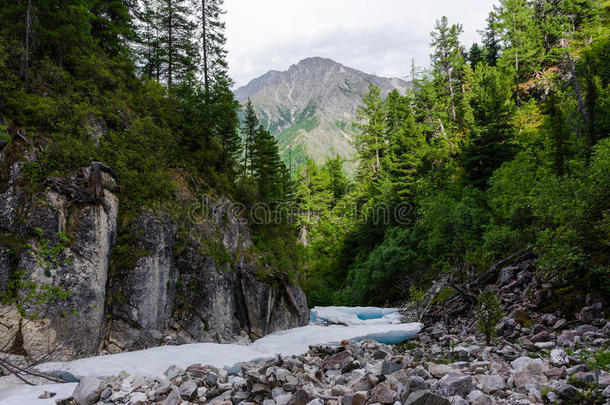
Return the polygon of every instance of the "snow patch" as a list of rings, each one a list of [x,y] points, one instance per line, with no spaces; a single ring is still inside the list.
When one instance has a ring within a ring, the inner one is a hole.
[[[397,324],[401,323],[402,317],[396,308],[360,307],[338,307],[314,307],[310,313],[310,320],[314,323],[324,323],[339,324],[349,326],[353,325],[376,324]]]
[[[184,368],[196,363],[232,370],[237,363],[272,357],[278,354],[290,356],[305,353],[312,344],[338,344],[343,340],[361,341],[367,339],[373,339],[385,344],[393,344],[402,342],[416,335],[424,325],[417,323],[398,323],[400,319],[397,310],[393,308],[355,307],[316,307],[311,312],[312,323],[306,326],[272,333],[248,345],[205,343],[190,344],[177,346],[163,346],[137,351],[87,358],[66,362],[53,362],[41,364],[38,368],[42,371],[66,371],[78,377],[87,376],[102,376],[117,375],[123,370],[135,375],[154,377],[162,374],[169,366],[174,365]],[[0,392],[0,404],[11,404],[15,405],[55,403],[55,399],[69,396],[75,387],[74,383],[32,387],[28,386],[16,386]],[[39,400],[37,397],[46,390],[58,394],[50,400]],[[313,322],[322,320],[327,322],[338,320],[349,326],[334,324],[327,327]]]

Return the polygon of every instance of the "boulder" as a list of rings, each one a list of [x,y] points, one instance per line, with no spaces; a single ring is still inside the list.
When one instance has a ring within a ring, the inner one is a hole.
[[[599,302],[589,306],[582,308],[578,315],[579,320],[584,323],[590,323],[601,318],[602,317],[603,305]]]
[[[78,405],[91,405],[97,402],[100,396],[100,394],[103,388],[101,379],[97,377],[89,376],[84,376],[80,381],[73,392],[72,396]]]
[[[196,383],[192,381],[184,381],[179,387],[180,396],[185,400],[192,400],[195,396],[198,387]]]
[[[463,397],[464,396],[473,389],[473,381],[472,377],[461,372],[457,371],[453,371],[440,379],[438,384],[438,389],[440,393],[446,396],[451,396],[458,395]]]
[[[426,364],[426,365],[430,374],[434,377],[439,379],[450,373],[455,370],[454,369],[454,368],[450,366],[445,364],[427,363]]]
[[[553,365],[559,366],[563,366],[569,364],[569,361],[568,356],[564,350],[560,349],[552,349],[550,355],[550,360]]]
[[[139,392],[137,392],[132,394],[130,398],[128,405],[141,405],[146,404],[149,402],[147,397],[145,393]]]
[[[513,368],[518,370],[520,369],[527,368],[530,364],[534,362],[535,360],[531,358],[526,356],[522,356],[514,360],[510,363]]]
[[[471,402],[471,405],[493,405],[496,403],[495,402],[490,396],[486,395],[481,395]]]
[[[570,401],[577,397],[578,393],[578,389],[571,385],[563,381],[561,381],[557,384],[556,388],[556,392],[559,398]]]
[[[565,367],[554,367],[556,368],[551,368],[545,371],[544,370],[544,374],[548,379],[552,380],[556,380],[567,377],[567,372]]]
[[[550,339],[550,334],[548,331],[544,330],[537,333],[529,339],[534,343],[539,342],[548,342]]]
[[[498,278],[498,282],[501,286],[502,285],[506,284],[514,279],[516,272],[518,272],[520,268],[516,267],[506,267],[502,269],[501,268],[500,273]]]
[[[403,405],[451,405],[448,399],[442,397],[438,395],[434,394],[429,391],[425,390],[416,391],[411,393]]]
[[[302,389],[299,389],[291,396],[287,403],[287,405],[306,405],[313,399],[310,394],[306,391]]]
[[[565,319],[560,319],[555,322],[555,324],[551,327],[556,330],[564,328],[567,324],[567,320]]]
[[[480,387],[483,392],[488,394],[492,393],[496,391],[503,390],[505,387],[505,381],[503,377],[499,375],[478,375],[474,378],[476,378]]]
[[[345,395],[341,398],[341,405],[365,405],[367,400],[367,393],[365,392],[356,392],[356,393]]]
[[[516,388],[520,389],[524,389],[526,385],[536,380],[533,374],[526,368],[521,368],[514,374],[513,378],[513,382]]]
[[[370,401],[378,403],[386,404],[390,404],[394,403],[398,396],[396,391],[392,389],[391,383],[387,382],[382,382],[373,389],[370,394]]]

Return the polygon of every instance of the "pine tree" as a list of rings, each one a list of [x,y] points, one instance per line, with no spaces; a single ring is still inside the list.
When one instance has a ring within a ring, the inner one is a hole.
[[[283,200],[286,189],[286,175],[287,171],[285,166],[279,155],[277,142],[273,136],[263,127],[259,126],[255,133],[254,141],[251,145],[252,165],[252,170],[253,176],[257,185],[260,200],[268,202]]]
[[[357,112],[357,118],[359,121],[355,124],[360,131],[355,140],[355,145],[359,155],[359,168],[360,176],[369,177],[374,180],[380,178],[381,164],[386,147],[385,136],[386,132],[385,127],[385,122],[386,118],[384,104],[380,94],[380,87],[370,83],[368,91],[362,97],[363,105],[359,106]]]
[[[343,164],[344,160],[339,156],[334,157],[336,158],[329,158],[325,163],[323,167],[328,173],[330,178],[330,190],[332,191],[333,199],[333,204],[336,204],[347,192],[349,182],[343,170]]]
[[[474,43],[471,47],[468,53],[468,62],[469,62],[472,69],[475,70],[476,67],[478,63],[483,62],[486,60],[485,50],[482,48],[476,43]]]
[[[526,77],[527,73],[538,67],[541,52],[540,45],[540,37],[537,31],[534,19],[533,11],[529,6],[527,0],[502,0],[498,13],[498,25],[505,48],[499,62],[504,67],[510,67],[514,70],[515,90],[515,98],[518,106],[520,103],[520,94],[519,85],[520,81]]]
[[[186,0],[161,0],[162,2],[158,11],[160,16],[159,22],[161,29],[160,44],[162,48],[162,58],[165,68],[163,72],[167,82],[167,86],[170,90],[174,83],[181,80],[189,73],[195,71],[195,62],[197,58],[197,49],[193,39],[195,35],[195,24],[188,18],[189,12]]]
[[[466,176],[471,183],[477,187],[486,188],[487,181],[495,169],[512,157],[513,149],[511,144],[513,127],[511,121],[513,112],[510,85],[503,74],[496,68],[481,64],[474,73],[473,92],[471,100],[471,105],[473,110],[474,122],[470,141],[464,146],[462,158]]]
[[[447,17],[442,17],[442,20],[437,20],[434,30],[431,34],[432,40],[431,45],[435,51],[431,56],[435,73],[440,82],[444,83],[444,87],[449,95],[450,107],[449,115],[452,121],[456,121],[456,86],[460,86],[457,82],[457,71],[463,66],[463,53],[459,41],[459,37],[463,30],[461,24],[456,24],[449,26]]]
[[[246,107],[245,116],[242,128],[242,131],[244,135],[244,151],[243,164],[244,176],[248,174],[252,175],[253,148],[259,123],[254,107],[250,99],[247,100]]]
[[[138,22],[137,39],[137,43],[135,49],[138,64],[142,74],[150,80],[154,78],[159,82],[161,77],[162,62],[161,33],[159,29],[160,21],[161,16],[158,11],[158,0],[141,0],[138,8],[136,12],[136,17]]]
[[[91,30],[91,34],[106,53],[112,55],[126,55],[129,51],[129,42],[133,41],[136,37],[133,27],[131,11],[136,9],[136,2],[132,0],[89,0],[90,4],[89,9],[92,15]]]
[[[487,64],[490,66],[496,66],[501,51],[500,38],[497,29],[498,19],[497,10],[494,9],[489,15],[487,19],[487,25],[484,30],[479,32],[482,37],[483,46],[483,50]]]
[[[407,199],[412,196],[418,167],[422,158],[425,146],[425,138],[420,126],[416,122],[413,113],[409,112],[392,138],[389,147],[389,166],[390,180],[393,190],[400,199]]]
[[[220,161],[221,170],[231,177],[236,176],[238,163],[242,153],[242,143],[239,134],[239,122],[238,111],[240,107],[231,90],[229,84],[225,78],[219,78],[214,83],[211,92],[208,93],[206,103],[211,108],[210,115],[214,131],[213,135],[217,137],[221,147],[222,153]]]
[[[201,0],[200,9],[201,54],[204,85],[207,93],[213,82],[220,78],[228,79],[227,73],[228,65],[226,59],[227,50],[224,48],[226,41],[224,32],[225,28],[225,23],[221,21],[221,17],[224,13],[222,6],[225,0]]]

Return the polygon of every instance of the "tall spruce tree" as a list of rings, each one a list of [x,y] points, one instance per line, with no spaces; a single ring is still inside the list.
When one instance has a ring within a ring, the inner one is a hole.
[[[195,37],[195,25],[189,18],[189,10],[187,0],[162,0],[158,12],[160,16],[159,21],[161,30],[160,43],[162,50],[162,59],[164,67],[163,73],[167,83],[167,87],[171,89],[174,83],[184,78],[187,74],[195,71],[197,56],[197,47],[193,40]]]
[[[216,79],[221,78],[228,79],[227,71],[228,67],[226,58],[227,52],[225,48],[226,39],[224,34],[225,24],[220,18],[224,13],[222,7],[225,0],[200,0],[200,21],[202,70],[205,90],[208,92],[212,84]]]
[[[464,30],[460,24],[449,25],[447,17],[442,17],[441,20],[437,20],[433,32],[431,32],[433,52],[431,58],[434,68],[435,75],[442,84],[448,94],[450,103],[449,110],[449,114],[452,121],[456,121],[457,114],[456,109],[456,88],[460,87],[457,79],[458,71],[462,66],[464,62],[463,57],[463,51],[459,42],[459,37]]]
[[[409,199],[413,194],[417,171],[419,165],[425,150],[425,138],[420,126],[416,121],[413,113],[410,111],[406,115],[400,126],[392,136],[389,147],[389,166],[390,180],[394,193],[402,200]]]
[[[380,88],[374,84],[370,84],[368,90],[362,97],[362,105],[358,107],[357,114],[358,121],[356,125],[360,132],[355,139],[355,146],[359,156],[359,175],[367,178],[378,179],[381,174],[382,167],[381,163],[386,149],[386,132],[385,128],[386,120],[385,109],[383,101],[380,94]]]
[[[211,106],[210,116],[213,122],[213,133],[220,144],[222,152],[220,163],[221,170],[232,177],[236,175],[242,152],[242,143],[239,134],[239,122],[238,111],[240,107],[229,87],[226,79],[220,78],[214,82],[211,92],[207,92],[206,103]]]
[[[478,32],[482,36],[483,50],[486,62],[490,66],[496,66],[498,58],[500,57],[501,49],[500,39],[497,26],[498,20],[497,10],[495,8],[494,11],[490,12],[486,20],[487,24],[484,30]]]
[[[512,67],[514,72],[515,94],[515,99],[518,106],[521,102],[521,97],[519,83],[526,78],[527,74],[539,66],[541,52],[540,39],[534,18],[534,13],[527,0],[502,0],[498,12],[498,25],[500,34],[504,45],[504,49],[499,62],[503,67]]]
[[[161,32],[159,28],[160,22],[159,5],[157,0],[141,0],[136,12],[137,26],[137,39],[135,47],[136,60],[142,75],[150,79],[154,78],[160,82],[162,65]]]
[[[494,171],[504,162],[511,158],[513,151],[512,143],[513,128],[512,124],[513,106],[511,99],[510,83],[499,69],[481,63],[474,73],[473,92],[471,103],[474,119],[474,123],[468,143],[463,148],[463,164],[466,176],[473,185],[482,189],[487,186],[487,181]]]
[[[244,135],[244,149],[243,164],[244,176],[252,173],[253,151],[254,144],[259,123],[254,107],[250,99],[248,99],[246,106],[245,117],[243,122],[242,131]]]
[[[260,200],[268,202],[283,200],[286,189],[285,183],[287,170],[283,162],[280,158],[276,139],[262,126],[259,126],[255,133],[254,141],[251,146],[252,162],[252,170],[254,179],[257,186]]]
[[[92,15],[91,28],[91,33],[101,47],[110,55],[123,55],[129,52],[129,43],[136,39],[136,34],[132,22],[132,12],[135,13],[137,8],[137,1],[133,0],[89,0],[90,4],[89,9]]]

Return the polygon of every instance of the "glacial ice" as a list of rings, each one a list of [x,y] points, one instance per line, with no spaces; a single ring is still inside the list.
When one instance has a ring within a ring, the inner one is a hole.
[[[284,355],[297,355],[306,352],[310,345],[325,343],[338,344],[343,340],[356,340],[373,339],[385,344],[399,343],[412,337],[422,329],[421,323],[400,323],[400,316],[396,308],[355,307],[316,307],[311,312],[311,323],[306,326],[272,333],[248,345],[205,343],[156,347],[144,350],[87,358],[66,362],[54,362],[42,364],[38,368],[43,371],[66,371],[78,377],[89,375],[103,376],[118,375],[123,369],[133,375],[157,376],[163,373],[169,366],[174,365],[184,368],[196,363],[208,365],[233,371],[237,363],[271,357],[278,353]],[[16,386],[0,391],[0,404],[24,405],[29,404],[54,404],[56,400],[69,391],[75,384],[62,384],[42,387]],[[53,399],[41,400],[37,398],[45,389],[59,393]],[[336,323],[326,326],[319,323]]]

